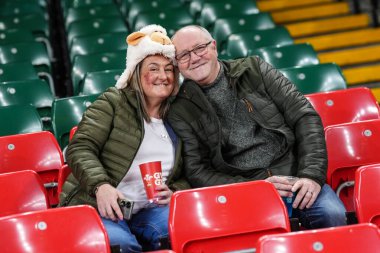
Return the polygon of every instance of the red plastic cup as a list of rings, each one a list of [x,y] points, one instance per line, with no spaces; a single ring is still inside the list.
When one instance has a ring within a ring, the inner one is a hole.
[[[155,187],[162,184],[162,174],[161,161],[155,161],[153,162],[144,163],[139,165],[141,174],[143,180],[144,186],[149,202],[153,202],[154,200],[154,196],[156,192]]]

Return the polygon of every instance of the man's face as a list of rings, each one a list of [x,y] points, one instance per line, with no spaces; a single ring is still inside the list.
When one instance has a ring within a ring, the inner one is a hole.
[[[217,52],[214,40],[210,38],[203,32],[199,29],[190,27],[179,31],[173,39],[173,43],[176,49],[176,57],[179,69],[182,75],[186,78],[193,80],[201,85],[207,85],[213,82],[217,77],[219,70],[219,64],[217,58]]]

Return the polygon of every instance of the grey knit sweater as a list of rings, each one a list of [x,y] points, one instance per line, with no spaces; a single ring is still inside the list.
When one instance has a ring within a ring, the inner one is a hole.
[[[243,101],[239,101],[233,91],[229,86],[228,81],[224,73],[224,69],[222,67],[215,81],[211,84],[201,88],[215,110],[221,123],[222,135],[222,155],[226,162],[242,169],[268,168],[271,162],[280,155],[284,137],[274,132],[261,127],[251,118]]]

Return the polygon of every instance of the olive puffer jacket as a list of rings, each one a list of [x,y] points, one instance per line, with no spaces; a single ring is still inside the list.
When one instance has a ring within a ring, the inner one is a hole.
[[[116,187],[127,173],[138,150],[144,134],[143,121],[140,104],[135,92],[127,89],[119,90],[115,88],[109,88],[87,109],[79,125],[76,133],[70,143],[67,150],[67,162],[72,171],[65,183],[60,198],[60,206],[70,205],[87,204],[96,207],[95,188],[100,185],[108,183]],[[189,187],[181,172],[182,165],[181,152],[182,142],[177,138],[173,139],[174,133],[169,127],[168,131],[173,141],[177,143],[176,148],[176,155],[173,169],[168,178],[166,184],[173,190],[185,189]]]
[[[286,141],[284,151],[280,157],[272,163],[269,168],[255,169],[246,169],[238,168],[226,163],[223,158],[221,148],[221,129],[219,120],[213,108],[198,85],[194,81],[185,80],[169,112],[168,119],[175,132],[180,136],[184,143],[184,149],[183,153],[185,174],[190,184],[194,187],[201,187],[253,180],[264,179],[271,175],[293,175],[314,180],[321,185],[325,184],[327,165],[327,155],[323,127],[319,116],[305,97],[297,90],[295,86],[278,71],[258,57],[253,56],[248,58],[221,62],[230,85],[240,102],[244,103],[250,115],[261,127],[275,131],[283,135]]]

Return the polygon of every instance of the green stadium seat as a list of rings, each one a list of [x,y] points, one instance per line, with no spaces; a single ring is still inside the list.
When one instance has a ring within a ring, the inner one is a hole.
[[[230,35],[234,33],[237,33],[254,30],[262,30],[272,28],[274,28],[276,25],[271,17],[270,13],[264,12],[259,13],[250,15],[243,15],[236,17],[219,18],[214,22],[213,36],[217,43],[217,47],[219,52],[223,51],[225,49],[227,40]]]
[[[7,1],[6,3],[2,2],[2,5],[0,11],[0,16],[2,17],[7,16],[20,15],[37,14],[43,16],[44,16],[46,10],[45,10],[38,5],[38,3],[29,2],[25,2]]]
[[[106,52],[111,51],[126,50],[127,48],[126,38],[128,34],[124,32],[116,32],[112,33],[105,33],[93,35],[76,37],[73,40],[70,50],[70,58],[73,63],[75,56],[80,55],[85,55]]]
[[[69,138],[70,130],[81,121],[83,113],[84,113],[89,105],[94,101],[95,101],[98,95],[90,95],[88,96],[76,96],[64,98],[56,99],[54,100],[52,108],[52,120],[53,130],[56,138],[62,150],[67,146],[69,142]]]
[[[65,22],[66,30],[72,22],[80,21],[81,20],[97,18],[116,17],[121,17],[121,13],[120,12],[115,4],[105,4],[101,5],[96,5],[86,6],[75,8],[69,8],[65,19]]]
[[[3,64],[22,61],[28,61],[32,63],[36,67],[37,71],[39,70],[50,73],[51,71],[51,62],[46,48],[43,43],[38,42],[34,41],[32,42],[22,42],[3,45],[0,46],[0,63]]]
[[[125,50],[121,50],[123,51],[118,51],[106,53],[93,54],[89,55],[80,55],[76,57],[73,64],[72,73],[72,77],[73,91],[74,95],[79,95],[79,88],[87,72],[92,72],[105,70],[116,69],[125,69],[125,61],[126,54]]]
[[[102,93],[104,91],[108,88],[115,85],[117,81],[121,74],[125,70],[121,69],[117,69],[113,70],[109,70],[94,72],[88,72],[85,77],[83,82],[83,86],[82,84],[79,89],[79,93],[82,95],[89,95]]]
[[[8,29],[10,30],[6,30],[0,31],[0,45],[10,44],[22,42],[26,42],[35,41],[35,37],[33,35],[31,31],[20,29]]]
[[[33,34],[32,31],[23,29],[22,28],[20,29],[11,29],[4,31],[0,31],[0,45],[10,44],[24,42],[29,42],[36,41],[44,43],[46,47],[46,49],[50,59],[54,59],[53,52],[49,39],[44,36],[40,34]]]
[[[74,37],[81,36],[98,34],[102,33],[117,32],[124,32],[128,35],[128,30],[122,18],[120,17],[113,17],[111,18],[99,18],[89,19],[78,21],[71,23],[68,29],[67,36],[68,46],[70,47]]]
[[[229,0],[188,0],[189,4],[189,11],[192,16],[196,19],[198,19],[201,12],[205,3],[231,3],[231,1]],[[247,3],[257,2],[254,0],[241,0],[238,2],[249,2]]]
[[[138,16],[135,18],[135,22],[132,29],[134,31],[140,30],[142,28],[147,25],[154,24],[159,24],[165,28],[169,36],[171,36],[180,28],[184,26],[194,24],[193,18],[190,14],[186,9],[182,7],[177,7],[179,8],[168,9],[157,11],[158,10],[152,11],[148,11],[140,12]]]
[[[0,106],[16,105],[25,104],[30,104],[36,108],[38,112],[42,122],[45,130],[51,130],[51,109],[54,98],[50,90],[49,85],[43,80],[37,79],[35,80],[20,81],[14,82],[9,82],[0,84]]]
[[[279,26],[274,28],[262,30],[253,30],[245,32],[230,35],[227,42],[227,46],[226,50],[221,52],[221,55],[226,54],[228,58],[239,58],[248,56],[249,52],[256,49],[265,47],[274,46],[281,46],[293,44],[293,40],[285,27]]]
[[[46,0],[8,0],[6,1],[12,2],[16,2],[21,4],[26,3],[32,3],[37,5],[44,9],[48,8],[47,7],[47,5]]]
[[[306,44],[296,44],[280,46],[266,47],[253,50],[250,50],[249,55],[257,55],[276,68],[285,68],[290,67],[301,66],[314,65],[319,63],[318,56],[313,48],[310,44],[304,43]]]
[[[18,15],[2,17],[0,21],[0,31],[2,31],[12,29],[22,29],[32,31],[34,35],[43,36],[47,38],[49,35],[49,27],[48,22],[43,16],[36,14],[29,14],[27,15]]]
[[[38,73],[31,63],[29,62],[23,61],[25,62],[17,62],[4,64],[0,64],[0,82],[18,81],[39,79]]]
[[[232,3],[229,1],[224,3],[222,2],[207,2],[203,5],[198,22],[202,26],[212,33],[214,24],[217,19],[220,18],[239,16],[254,14],[259,12],[256,5],[254,1],[248,0],[242,1],[236,1]]]
[[[344,77],[340,68],[337,64],[333,63],[325,63],[321,64],[299,67],[294,67],[282,69],[279,69],[289,80],[297,86],[298,90],[304,94],[308,94],[313,93],[330,91],[337,90],[346,89],[347,85]]]
[[[0,45],[0,64],[5,64],[19,62],[29,62],[33,65],[37,72],[40,77],[46,79],[49,83],[52,92],[55,96],[55,90],[54,83],[53,79],[51,75],[51,60],[47,49],[44,44],[40,42],[35,41],[33,42],[24,42],[8,44],[4,45]],[[23,71],[18,70],[19,74]]]
[[[183,7],[182,3],[178,1],[166,0],[156,0],[154,1],[136,1],[132,2],[129,6],[128,11],[125,15],[127,21],[130,28],[134,27],[135,21],[135,20],[141,12],[145,12],[149,11],[156,12],[172,12],[171,9],[174,8],[179,7]]]
[[[17,134],[34,132],[38,132],[43,130],[43,126],[39,115],[35,107],[29,104],[25,104],[21,105],[0,106],[0,117],[2,121],[2,124],[0,124],[0,136],[13,135]]]
[[[68,9],[73,8],[90,7],[98,5],[103,5],[112,4],[115,2],[112,0],[64,0],[62,1],[61,2],[60,0],[62,9],[63,9],[64,15],[66,17],[68,10]]]

